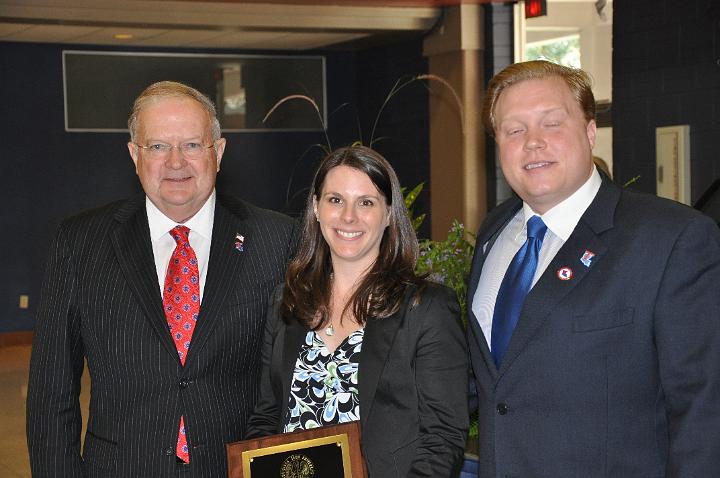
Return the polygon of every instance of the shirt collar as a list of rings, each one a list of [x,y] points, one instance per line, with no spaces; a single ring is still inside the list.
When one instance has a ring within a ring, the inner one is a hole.
[[[214,217],[214,213],[216,198],[216,193],[214,189],[210,196],[200,210],[183,224],[192,231],[207,239],[211,239]],[[146,195],[146,209],[150,232],[151,241],[154,242],[167,233],[179,224],[169,218],[161,212]]]
[[[553,233],[564,241],[569,238],[583,214],[592,202],[600,188],[602,181],[601,177],[594,165],[593,171],[587,181],[570,196],[540,216],[546,225]],[[523,202],[523,211],[525,223],[534,215],[537,215],[527,203]]]

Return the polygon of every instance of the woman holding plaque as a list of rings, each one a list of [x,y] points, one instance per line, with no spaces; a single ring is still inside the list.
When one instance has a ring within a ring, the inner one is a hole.
[[[304,228],[297,256],[290,262],[284,285],[276,290],[271,301],[266,326],[259,400],[248,427],[249,438],[360,420],[362,451],[370,478],[420,476],[440,478],[455,476],[461,464],[468,425],[467,388],[467,347],[454,291],[415,276],[414,269],[418,254],[417,239],[406,212],[397,177],[388,162],[375,151],[362,145],[338,149],[322,160],[313,182],[304,215]]]

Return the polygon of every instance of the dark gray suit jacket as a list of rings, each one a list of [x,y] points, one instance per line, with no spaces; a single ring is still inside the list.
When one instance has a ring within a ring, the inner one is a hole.
[[[466,343],[459,318],[459,308],[454,293],[448,288],[430,285],[425,290],[420,303],[412,308],[413,289],[407,291],[404,304],[394,315],[383,319],[370,319],[366,325],[358,372],[358,381],[362,448],[370,478],[395,477],[426,477],[439,478],[456,476],[463,454],[468,424],[467,401],[466,397],[468,368]],[[279,317],[278,306],[282,292],[279,288],[269,309],[263,352],[263,367],[260,398],[250,421],[248,437],[281,433],[285,421],[293,371],[302,344],[308,330],[295,321],[287,324]]]
[[[469,343],[479,405],[480,477],[614,477],[679,477],[694,478],[718,476],[720,472],[720,231],[710,219],[678,203],[624,190],[604,178],[600,190],[571,235],[528,295],[499,372],[494,365],[484,336],[471,311]],[[479,231],[469,290],[469,311],[486,255],[500,231],[522,204],[517,198],[493,210]],[[574,272],[570,280],[560,280],[557,271],[566,266]],[[595,254],[588,267],[580,260],[587,250]]]
[[[293,247],[294,223],[290,218],[218,194],[204,298],[184,368],[168,331],[151,248],[144,195],[66,219],[61,225],[52,245],[42,288],[31,361],[27,408],[28,441],[33,477],[176,477],[175,443],[181,414],[186,418],[191,460],[188,476],[216,478],[227,474],[224,444],[241,439],[256,399],[262,337],[267,300],[276,284],[282,280]],[[78,398],[85,357],[91,379],[90,412],[82,456],[80,452],[81,419]],[[235,235],[244,235],[244,252],[235,249]]]

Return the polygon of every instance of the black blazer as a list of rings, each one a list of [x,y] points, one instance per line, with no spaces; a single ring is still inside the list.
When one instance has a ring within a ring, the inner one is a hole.
[[[241,440],[256,398],[262,336],[267,300],[276,284],[282,280],[293,247],[294,223],[290,218],[218,194],[204,297],[188,355],[183,368],[167,328],[150,241],[144,195],[68,218],[61,225],[51,248],[38,311],[31,362],[27,406],[28,443],[33,477],[176,477],[175,443],[181,414],[185,416],[191,457],[188,476],[216,478],[227,474],[224,443]],[[85,358],[91,379],[90,411],[82,458],[80,452],[81,419],[78,397]],[[235,248],[235,235],[244,235],[244,252]]]
[[[370,478],[391,477],[430,477],[439,478],[456,476],[463,454],[468,424],[467,401],[467,347],[459,317],[459,307],[454,293],[446,287],[431,285],[426,288],[419,305],[410,306],[414,290],[408,290],[400,310],[388,318],[370,319],[366,325],[359,365],[358,380],[362,448]],[[249,425],[248,437],[281,433],[288,410],[289,390],[295,364],[302,344],[308,330],[295,321],[287,324],[279,317],[278,308],[282,292],[279,287],[269,308],[263,350],[260,398]]]
[[[710,219],[678,203],[621,189],[604,177],[600,190],[561,249],[529,293],[500,369],[495,368],[486,340],[474,316],[470,312],[469,343],[479,403],[480,478],[499,477],[681,477],[692,478],[718,476],[720,464],[720,231]],[[494,210],[479,230],[468,295],[470,311],[484,261],[499,232],[522,205],[516,198]],[[573,271],[572,279],[562,280],[557,271],[565,267]],[[587,251],[596,254],[586,265],[581,260]]]

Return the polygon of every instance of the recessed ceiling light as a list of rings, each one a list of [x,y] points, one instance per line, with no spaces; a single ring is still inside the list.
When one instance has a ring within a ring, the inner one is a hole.
[[[114,38],[120,40],[128,40],[133,38],[133,36],[132,34],[124,33],[120,33],[112,35]]]

